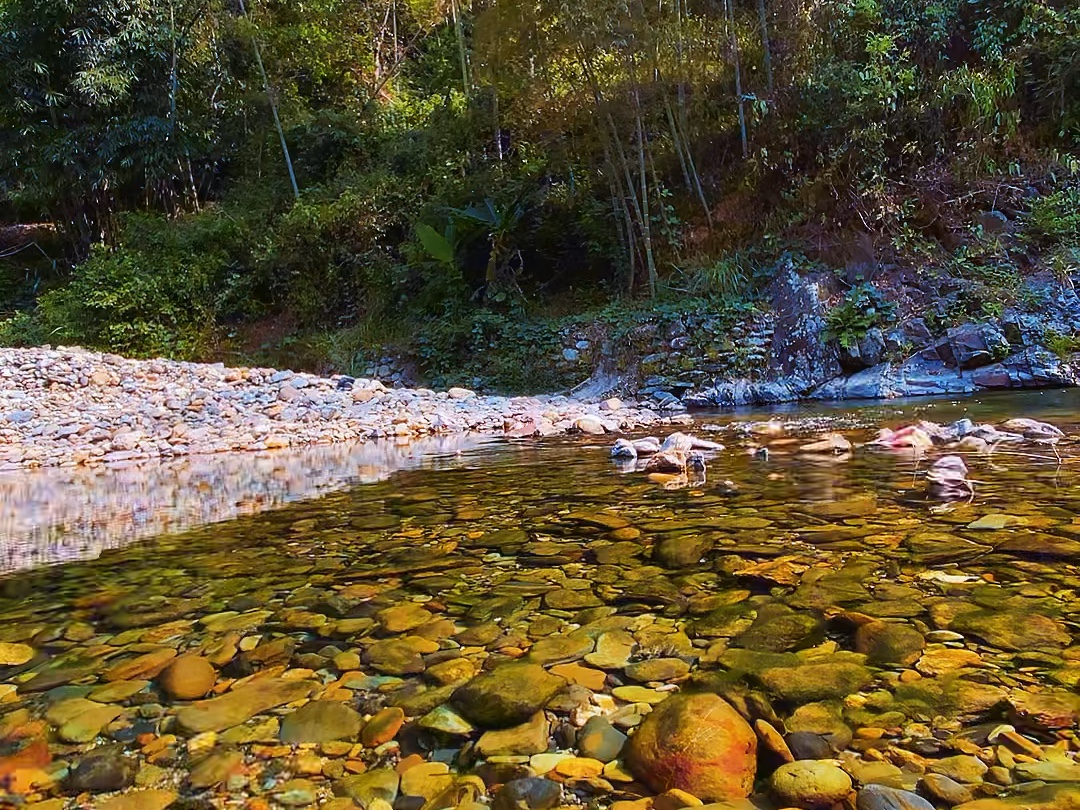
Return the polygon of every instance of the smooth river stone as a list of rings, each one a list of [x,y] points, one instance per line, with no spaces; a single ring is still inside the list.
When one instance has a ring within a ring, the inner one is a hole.
[[[328,700],[310,702],[284,718],[281,725],[281,738],[283,742],[294,744],[307,743],[321,743],[339,740],[353,740],[359,735],[362,724],[360,716],[354,709],[340,702]]]
[[[552,636],[538,641],[530,650],[527,660],[542,664],[567,663],[578,660],[592,652],[594,645],[593,640],[583,635],[575,635],[570,634]]]
[[[120,707],[102,704],[82,698],[73,698],[55,703],[46,713],[46,720],[59,728],[58,734],[61,739],[70,743],[85,743],[94,740],[104,727],[124,712]]]
[[[585,661],[593,666],[603,669],[622,669],[628,664],[636,643],[632,635],[625,631],[613,631],[604,633],[597,638],[595,651],[585,656]]]
[[[199,701],[181,709],[177,714],[177,721],[183,730],[195,734],[210,731],[221,731],[240,724],[260,713],[305,698],[311,693],[313,686],[310,682],[272,679],[254,681],[235,690],[211,699]]]
[[[162,648],[119,663],[106,670],[103,674],[104,681],[115,681],[152,678],[159,674],[178,653],[174,648]]]
[[[19,643],[0,642],[0,666],[20,666],[30,661],[34,655],[34,649],[28,645]]]

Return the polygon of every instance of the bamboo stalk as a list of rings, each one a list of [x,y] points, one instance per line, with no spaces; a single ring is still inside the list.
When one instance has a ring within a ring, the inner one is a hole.
[[[732,0],[723,0],[729,29],[735,78],[735,90],[736,94],[743,155],[744,158],[748,157],[748,144],[747,129],[742,89],[740,59]]]
[[[256,38],[252,35],[251,40],[256,61],[264,86],[271,109],[273,118],[280,142],[295,201],[299,201],[300,196],[291,158],[276,104],[274,100],[272,89],[263,62]],[[246,7],[243,0],[239,0],[239,7],[242,15],[247,17]]]
[[[763,55],[764,67],[766,72],[768,93],[771,99],[774,91],[773,71],[768,31],[767,16],[765,0],[758,0],[758,4],[759,20],[763,50]]]
[[[460,66],[463,86],[463,91],[466,98],[470,97],[471,93],[470,91],[471,85],[469,79],[467,55],[464,40],[463,30],[458,9],[457,0],[451,0],[451,11],[458,46]]]

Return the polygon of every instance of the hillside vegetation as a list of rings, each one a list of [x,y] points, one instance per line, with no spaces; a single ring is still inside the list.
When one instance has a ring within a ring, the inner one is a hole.
[[[631,324],[673,311],[747,312],[780,263],[835,272],[841,293],[830,321],[835,341],[853,340],[887,309],[872,303],[901,283],[955,281],[963,294],[919,304],[934,329],[993,314],[1022,297],[1024,277],[1041,272],[1068,286],[1080,265],[1080,7],[1072,0],[630,0],[355,0],[0,0],[0,219],[0,344],[75,343],[134,356],[252,360],[357,373],[390,348],[413,362],[420,376],[449,382],[465,367],[505,390],[536,388],[552,382],[527,365],[529,356],[585,323]],[[1062,351],[1076,348],[1075,335],[1060,335]]]

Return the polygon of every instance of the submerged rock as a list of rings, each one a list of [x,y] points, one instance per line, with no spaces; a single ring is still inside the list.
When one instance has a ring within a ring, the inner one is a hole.
[[[178,700],[192,700],[204,697],[213,687],[216,682],[217,674],[211,663],[201,656],[184,656],[175,660],[166,667],[159,677],[159,685],[171,697]]]
[[[135,776],[138,768],[135,761],[124,756],[122,748],[118,746],[107,746],[90,751],[81,759],[68,780],[68,786],[74,792],[104,793],[121,790],[134,784]]]
[[[759,678],[768,689],[782,699],[800,704],[845,697],[858,691],[873,682],[873,676],[866,667],[853,663],[821,663],[798,666],[769,668],[761,672]]]
[[[495,670],[481,674],[456,690],[452,700],[465,717],[481,726],[489,728],[504,728],[525,722],[540,709],[566,684],[564,679],[549,673],[540,665],[527,663],[513,663],[499,666]]]
[[[841,768],[830,762],[804,760],[781,765],[773,774],[770,783],[771,790],[784,805],[808,808],[830,807],[846,798],[852,792],[852,780]]]
[[[856,810],[935,810],[934,805],[916,794],[908,791],[879,785],[869,785],[858,792],[856,800]]]
[[[353,740],[359,735],[361,727],[361,719],[358,713],[347,705],[336,701],[321,700],[309,703],[285,717],[281,724],[281,738],[283,742],[296,744],[303,743],[320,743],[338,740]]]
[[[655,707],[631,738],[626,754],[626,762],[634,775],[657,792],[673,789],[684,790],[706,802],[745,798],[751,791],[756,771],[757,737],[746,720],[721,698],[712,694],[684,694],[669,698]]]

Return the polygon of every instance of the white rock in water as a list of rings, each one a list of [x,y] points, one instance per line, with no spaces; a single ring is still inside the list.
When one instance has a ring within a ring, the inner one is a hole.
[[[680,432],[676,432],[669,435],[665,440],[661,446],[660,451],[667,452],[688,453],[693,447],[694,440],[689,436]]]
[[[582,416],[575,420],[574,425],[580,432],[592,435],[603,435],[606,431],[603,421],[598,417],[590,415]]]
[[[460,387],[452,387],[446,392],[451,400],[461,400],[473,398],[476,396],[475,391]]]
[[[633,440],[633,444],[635,449],[639,455],[645,455],[654,454],[660,451],[661,447],[660,441],[655,437],[644,437],[639,439]]]

